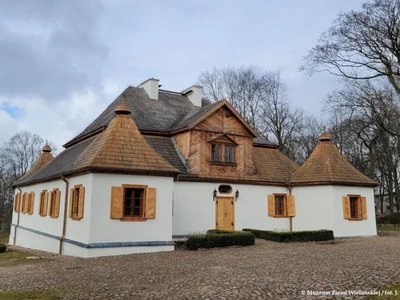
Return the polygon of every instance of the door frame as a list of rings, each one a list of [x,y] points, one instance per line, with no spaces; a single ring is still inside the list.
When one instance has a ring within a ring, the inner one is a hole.
[[[221,199],[225,200],[230,199],[232,200],[232,205],[233,205],[232,209],[233,229],[231,230],[235,230],[236,221],[235,220],[235,197],[231,196],[218,196],[214,199],[216,199],[215,204],[215,220],[214,224],[215,229],[217,229],[218,213],[218,200]],[[221,229],[224,230],[228,230],[226,229]]]

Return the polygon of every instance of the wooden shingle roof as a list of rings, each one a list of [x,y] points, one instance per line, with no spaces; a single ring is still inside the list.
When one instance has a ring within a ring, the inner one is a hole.
[[[48,144],[47,144],[42,148],[42,152],[35,163],[28,172],[27,172],[18,180],[21,181],[30,177],[34,174],[40,169],[45,166],[54,159],[54,157],[51,153],[52,150]]]
[[[378,185],[378,183],[363,174],[348,162],[339,152],[335,145],[331,141],[330,135],[324,132],[319,139],[320,141],[315,148],[313,152],[307,160],[290,178],[290,183],[295,186],[320,185],[335,185],[358,186],[374,187]]]

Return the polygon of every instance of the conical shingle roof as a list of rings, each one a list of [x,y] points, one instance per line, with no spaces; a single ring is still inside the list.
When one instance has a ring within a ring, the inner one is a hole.
[[[359,186],[375,187],[379,184],[359,171],[346,160],[339,152],[335,145],[331,141],[330,135],[324,132],[319,139],[320,141],[315,148],[313,152],[304,164],[291,176],[290,181],[291,184],[296,186],[307,185],[336,185]]]
[[[75,169],[97,169],[106,170],[106,169],[132,172],[151,173],[155,172],[160,173],[180,173],[177,169],[164,160],[147,142],[143,135],[139,131],[134,121],[129,115],[131,112],[123,101],[115,110],[116,114],[105,131],[99,134],[91,144],[74,164]]]
[[[40,169],[46,165],[51,161],[55,158],[54,157],[51,153],[52,150],[48,144],[47,144],[42,148],[42,152],[35,163],[28,172],[26,172],[23,176],[18,179],[17,183],[22,180],[35,173]]]

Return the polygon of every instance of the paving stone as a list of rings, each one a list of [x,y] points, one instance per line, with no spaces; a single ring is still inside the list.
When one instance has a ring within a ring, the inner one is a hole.
[[[400,283],[400,263],[398,251],[400,244],[400,232],[392,232],[379,237],[346,239],[328,243],[317,242],[303,243],[278,243],[256,239],[256,245],[248,247],[238,247],[192,251],[183,251],[137,254],[85,259],[51,254],[33,250],[29,252],[47,259],[34,264],[0,267],[0,291],[31,290],[41,291],[50,290],[60,290],[62,299],[252,299],[342,299],[346,297],[327,295],[314,296],[303,294],[302,291],[323,291],[370,290],[389,284]],[[362,299],[362,296],[353,296],[347,295],[347,299]]]

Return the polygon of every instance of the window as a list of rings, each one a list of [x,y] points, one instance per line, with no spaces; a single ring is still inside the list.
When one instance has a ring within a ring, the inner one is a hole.
[[[79,220],[83,218],[84,214],[84,206],[85,190],[84,186],[80,185],[75,185],[74,188],[70,189],[70,200],[69,217],[73,219],[74,220]]]
[[[39,215],[44,217],[45,216],[47,215],[48,199],[48,194],[49,194],[47,190],[43,190],[40,194],[40,200]]]
[[[295,216],[295,198],[293,195],[279,194],[271,194],[273,195],[268,195],[268,204],[267,202],[268,210],[268,216],[280,218],[278,217],[291,217]]]
[[[235,161],[234,149],[235,149],[233,145],[225,145],[225,162],[232,163],[236,162]]]
[[[285,214],[285,196],[275,196],[275,216],[284,216]]]
[[[222,161],[221,152],[222,145],[220,144],[211,144],[211,161],[216,162],[220,162]]]
[[[216,143],[212,143],[211,146],[211,162],[224,163],[231,164],[235,163],[235,145]],[[222,153],[224,153],[223,157]]]
[[[50,198],[50,207],[49,214],[51,218],[56,218],[59,216],[59,212],[60,202],[61,193],[59,189],[53,189],[52,193],[51,191],[50,193],[51,197]]]
[[[125,221],[144,221],[148,219],[154,219],[156,214],[156,188],[150,188],[145,185],[131,185],[125,184],[118,187],[112,187],[111,192],[111,200],[110,219],[119,219]]]
[[[359,195],[348,195],[342,197],[343,207],[343,213],[344,219],[353,220],[360,220],[367,219],[367,208],[366,197],[363,197]]]
[[[141,188],[127,188],[125,189],[124,190],[125,194],[124,199],[124,217],[143,217],[144,213],[144,208],[143,210],[144,202],[144,196],[145,190]]]
[[[350,197],[350,217],[356,219],[354,218],[359,218],[359,211],[360,213],[359,206],[359,197]]]
[[[220,185],[218,189],[219,193],[224,194],[230,194],[232,191],[232,187],[229,185]]]

